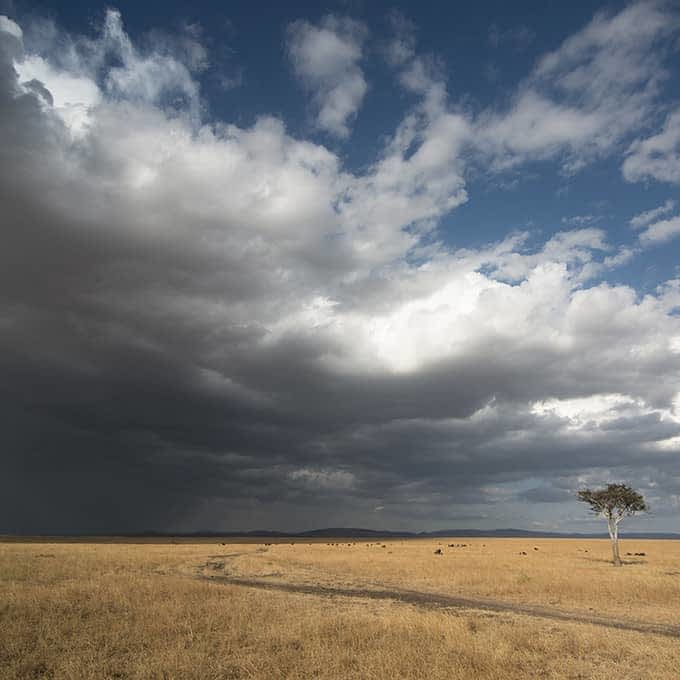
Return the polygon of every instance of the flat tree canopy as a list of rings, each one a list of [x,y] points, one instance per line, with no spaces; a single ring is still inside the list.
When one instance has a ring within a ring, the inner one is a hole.
[[[580,500],[589,504],[592,511],[607,518],[617,519],[632,515],[637,512],[649,510],[642,495],[625,484],[608,484],[605,488],[594,490],[587,489],[579,491],[577,495]]]

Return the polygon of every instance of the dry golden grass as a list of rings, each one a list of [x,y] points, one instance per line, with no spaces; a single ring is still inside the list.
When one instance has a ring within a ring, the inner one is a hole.
[[[680,623],[680,541],[622,541],[622,555],[626,565],[620,569],[612,566],[609,540],[541,539],[530,541],[523,539],[462,539],[450,538],[363,543],[344,540],[335,544],[272,544],[265,553],[252,546],[238,546],[242,555],[229,561],[230,573],[248,576],[263,574],[269,577],[298,582],[370,586],[381,588],[387,586],[473,597],[490,598],[586,613],[596,613],[662,623]],[[626,556],[626,552],[645,553],[644,557]],[[443,556],[434,556],[435,549],[442,549]],[[466,546],[449,548],[449,544]]]
[[[353,546],[301,545],[192,545],[0,544],[0,677],[7,678],[579,678],[678,678],[680,640],[577,623],[561,623],[514,614],[494,614],[475,611],[429,611],[394,602],[355,598],[327,598],[222,585],[195,578],[206,563],[225,564],[218,572],[282,581],[402,587],[548,604],[557,597],[563,610],[601,608],[619,616],[666,621],[678,599],[680,546],[669,542],[635,542],[635,552],[648,552],[644,562],[617,570],[606,563],[606,542],[541,541],[534,544],[520,541],[441,540],[444,556],[432,555],[438,541],[385,542],[386,548],[358,543]],[[475,548],[446,548],[448,542],[475,544]]]

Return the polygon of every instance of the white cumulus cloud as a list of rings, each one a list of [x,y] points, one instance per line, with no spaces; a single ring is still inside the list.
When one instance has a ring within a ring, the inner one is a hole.
[[[639,181],[652,179],[673,184],[680,184],[680,109],[668,116],[660,132],[650,137],[636,140],[631,146],[623,165],[623,175],[629,181]]]
[[[352,121],[360,108],[368,87],[360,65],[363,54],[363,46],[368,34],[366,27],[361,23],[348,18],[328,15],[317,26],[301,19],[288,26],[288,53],[295,74],[312,95],[317,127],[343,140],[350,135]]]

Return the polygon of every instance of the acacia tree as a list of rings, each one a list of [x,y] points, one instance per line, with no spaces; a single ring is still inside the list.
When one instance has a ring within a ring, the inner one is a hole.
[[[613,562],[615,566],[621,566],[621,561],[619,553],[618,534],[618,526],[624,517],[633,515],[637,512],[649,510],[642,495],[630,487],[624,484],[608,484],[605,488],[594,490],[587,489],[578,491],[577,496],[580,501],[587,503],[590,507],[591,511],[607,520],[609,533],[612,543]]]

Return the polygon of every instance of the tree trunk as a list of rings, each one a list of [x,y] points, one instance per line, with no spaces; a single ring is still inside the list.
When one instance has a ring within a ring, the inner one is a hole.
[[[613,562],[614,566],[620,566],[622,565],[619,552],[618,533],[618,525],[615,520],[612,518],[608,520],[608,525],[609,533],[612,543],[612,548]]]

